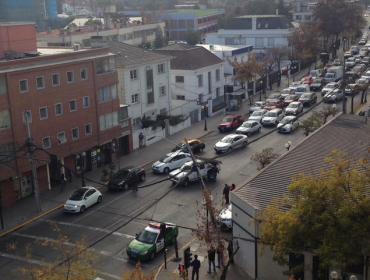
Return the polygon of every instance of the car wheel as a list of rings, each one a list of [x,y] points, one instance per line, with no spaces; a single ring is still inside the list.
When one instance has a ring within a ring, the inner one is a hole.
[[[168,167],[166,167],[163,172],[164,174],[168,174],[170,171]]]
[[[246,141],[242,143],[244,144],[241,146],[246,147],[247,146],[247,142]]]
[[[102,196],[99,196],[97,202],[97,203],[101,203],[102,201]]]
[[[84,213],[86,209],[87,208],[83,205],[82,207],[81,205],[80,212],[80,213]]]
[[[199,153],[202,153],[203,151],[203,147],[200,147],[199,149]]]
[[[186,186],[189,184],[189,180],[190,179],[186,178],[183,183],[183,184],[181,185]]]
[[[228,148],[227,152],[231,152],[232,150],[231,146],[230,148]]]
[[[150,256],[150,260],[153,260],[155,256],[155,252],[152,252]]]
[[[147,175],[143,174],[141,176],[141,181],[145,181],[146,176]]]

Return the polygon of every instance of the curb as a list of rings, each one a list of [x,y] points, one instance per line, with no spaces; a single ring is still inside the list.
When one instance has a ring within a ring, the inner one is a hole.
[[[142,168],[146,167],[146,166],[151,164],[155,162],[155,160],[151,160],[139,166]]]
[[[214,132],[213,130],[209,131],[208,132],[204,134],[197,138],[200,139]]]

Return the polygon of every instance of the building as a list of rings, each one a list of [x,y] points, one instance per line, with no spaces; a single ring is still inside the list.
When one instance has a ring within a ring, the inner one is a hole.
[[[240,248],[235,257],[253,279],[270,280],[286,280],[287,276],[282,274],[288,267],[282,267],[273,261],[273,254],[268,246],[263,247],[259,242],[260,230],[257,224],[251,219],[257,216],[260,211],[272,203],[272,199],[279,197],[288,193],[287,188],[293,176],[297,175],[303,170],[315,173],[322,167],[324,158],[330,156],[330,152],[334,149],[345,152],[355,159],[363,157],[366,152],[365,148],[369,141],[370,121],[364,117],[353,115],[339,115],[307,137],[292,149],[281,156],[242,186],[231,193],[233,228],[233,236],[244,238],[238,240]],[[304,279],[309,280],[317,280],[318,259],[312,253],[306,252],[303,257],[303,263],[305,268]],[[369,269],[363,266],[358,268],[348,267],[348,275],[355,274],[358,279],[365,279],[362,272]]]
[[[292,3],[293,5],[293,9],[291,13],[292,17],[293,22],[311,22],[313,19],[313,14],[314,10],[316,7],[317,3],[304,0],[296,0]]]
[[[158,26],[164,30],[164,23],[162,22],[154,24],[142,24],[141,22],[131,23],[132,24],[122,25],[112,24],[111,28],[105,28],[101,26],[81,26],[67,30],[62,29],[60,30],[50,30],[37,33],[37,44],[39,47],[54,46],[71,46],[75,44],[80,44],[85,47],[89,47],[91,44],[91,36],[102,36],[110,38],[112,40],[117,40],[132,45],[137,46],[148,42],[152,43],[155,39],[155,31]]]
[[[231,45],[251,45],[255,51],[260,50],[262,51],[266,48],[278,45],[283,45],[288,46],[288,41],[286,37],[290,33],[290,29],[294,27],[290,21],[286,16],[276,15],[251,15],[245,16],[236,17],[230,20],[226,29],[219,29],[217,33],[212,33],[205,35],[205,43],[208,44]]]
[[[127,106],[120,103],[117,92],[118,76],[115,55],[109,52],[109,48],[86,49],[76,48],[39,48],[27,53],[23,59],[0,61],[0,150],[2,155],[0,161],[0,188],[2,196],[2,203],[5,208],[13,204],[18,200],[32,194],[34,190],[32,180],[30,163],[25,159],[12,157],[13,155],[22,156],[25,152],[23,146],[27,136],[27,127],[26,122],[28,118],[30,134],[39,150],[35,152],[39,190],[45,191],[53,187],[55,182],[59,185],[61,173],[68,174],[67,170],[59,165],[50,165],[43,160],[49,160],[49,154],[56,154],[59,162],[76,173],[80,173],[83,165],[86,172],[114,160],[118,154],[123,155],[133,151],[131,136],[131,121],[128,117]],[[24,33],[22,26],[18,26],[20,34]],[[20,51],[16,43],[13,51]],[[37,41],[34,36],[34,46]]]
[[[188,115],[192,112],[197,115],[193,117],[193,122],[197,121],[200,117],[211,116],[213,112],[221,109],[220,104],[223,100],[224,90],[224,69],[223,67],[224,61],[209,51],[202,47],[183,44],[173,44],[157,50],[155,52],[173,57],[171,61],[171,78],[172,108],[178,108],[178,114]],[[200,110],[202,105],[204,110]]]

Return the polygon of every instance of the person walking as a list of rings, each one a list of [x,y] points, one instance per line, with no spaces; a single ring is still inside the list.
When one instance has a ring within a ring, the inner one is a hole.
[[[213,262],[213,268],[214,272],[216,272],[215,265],[215,252],[216,254],[214,247],[211,245],[210,249],[208,251],[208,256],[209,268],[208,272],[210,275],[211,271],[211,266]]]
[[[133,191],[138,191],[138,177],[135,171],[133,171],[132,177],[133,187]]]
[[[69,182],[72,183],[73,175],[73,173],[71,169],[68,169],[69,178]]]
[[[144,136],[141,132],[139,135],[139,147],[143,147],[143,144]]]
[[[233,256],[233,243],[232,239],[229,239],[228,244],[227,250],[228,250],[229,259],[230,263],[234,263]]]
[[[226,183],[225,186],[223,190],[223,194],[225,198],[225,203],[228,204],[229,204],[229,196],[230,188]]]
[[[61,192],[63,192],[65,187],[66,187],[66,183],[67,181],[64,174],[61,174]]]
[[[192,268],[193,266],[192,275],[192,280],[194,280],[194,276],[196,275],[196,280],[199,280],[199,270],[201,266],[201,264],[199,260],[198,259],[198,255],[195,254],[194,256],[194,260],[191,263]]]
[[[220,240],[216,248],[216,249],[218,260],[218,264],[217,268],[221,268],[219,267],[223,266],[223,256],[224,246]]]

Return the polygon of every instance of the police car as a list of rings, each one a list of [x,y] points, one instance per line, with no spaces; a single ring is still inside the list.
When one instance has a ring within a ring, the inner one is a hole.
[[[161,224],[151,222],[147,227],[137,234],[135,239],[127,246],[127,253],[128,257],[133,259],[140,260],[150,260],[154,259],[156,253],[157,253],[164,248],[164,245],[168,245],[173,243],[175,239],[178,235],[178,228],[175,224],[167,223],[165,225],[165,232],[161,230]],[[163,239],[165,235],[165,240]]]

